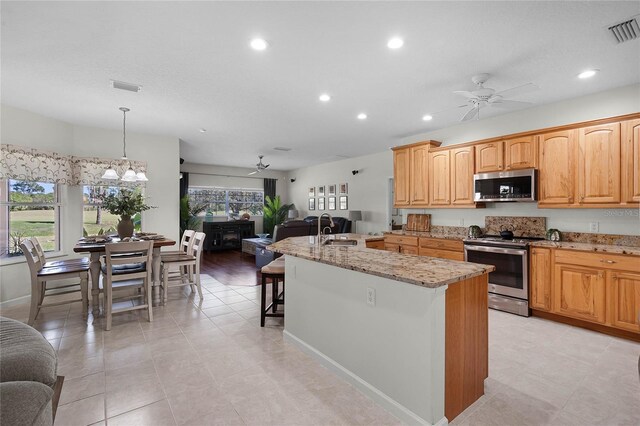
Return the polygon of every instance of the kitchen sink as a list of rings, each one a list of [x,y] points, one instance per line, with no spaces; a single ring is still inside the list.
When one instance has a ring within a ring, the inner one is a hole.
[[[342,246],[354,246],[358,244],[357,240],[341,239],[327,239],[323,244],[323,245]]]

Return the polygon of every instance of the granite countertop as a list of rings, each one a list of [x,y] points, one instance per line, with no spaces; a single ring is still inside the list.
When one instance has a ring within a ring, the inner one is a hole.
[[[640,247],[619,245],[586,243],[582,242],[574,242],[562,241],[558,242],[548,241],[536,241],[529,244],[533,247],[538,247],[555,248],[575,250],[583,251],[598,252],[614,254],[636,255],[640,256]]]
[[[426,231],[428,232],[419,231],[397,230],[389,231],[383,233],[385,234],[400,235],[420,237],[431,238],[435,238],[453,240],[461,241],[466,237],[459,235],[436,232]]]
[[[354,246],[318,246],[315,241],[315,236],[305,237],[291,237],[271,245],[270,250],[280,253],[368,274],[430,288],[436,288],[490,272],[496,269],[491,265],[486,265],[392,252],[366,248],[365,244],[370,236],[355,234],[338,234],[337,238],[358,240],[358,244]]]

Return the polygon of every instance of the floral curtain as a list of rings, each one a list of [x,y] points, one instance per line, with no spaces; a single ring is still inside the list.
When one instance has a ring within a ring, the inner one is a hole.
[[[94,157],[78,157],[30,148],[5,144],[0,144],[0,179],[14,179],[75,185],[102,185],[117,186],[144,185],[144,182],[129,183],[120,181],[106,180],[100,178],[108,167],[112,165],[121,177],[130,166],[135,172],[147,172],[147,163],[139,161],[105,159]]]

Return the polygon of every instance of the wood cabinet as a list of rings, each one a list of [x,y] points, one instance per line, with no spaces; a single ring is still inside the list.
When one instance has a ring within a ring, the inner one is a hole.
[[[406,207],[410,205],[410,169],[411,165],[410,160],[410,148],[403,148],[393,150],[394,174],[394,207]]]
[[[622,152],[621,156],[622,160],[621,168],[622,184],[621,190],[622,190],[623,201],[627,203],[640,203],[640,119],[622,122],[621,127],[622,135],[621,148]]]
[[[504,167],[503,150],[504,150],[502,141],[498,141],[494,142],[484,143],[475,145],[475,172],[480,173],[502,171]]]
[[[429,201],[428,198],[428,184],[427,186],[428,172],[429,144],[415,146],[410,148],[411,165],[409,190],[410,198],[410,205],[413,207],[427,206]]]
[[[540,171],[539,186],[539,205],[568,204],[574,204],[574,180],[576,141],[576,130],[567,130],[540,135],[538,138],[538,144],[540,153],[539,164]]]
[[[366,248],[369,248],[383,250],[385,249],[385,245],[384,240],[377,240],[373,241],[366,241],[365,246],[366,244]]]
[[[551,311],[551,282],[552,278],[551,253],[551,249],[534,247],[530,253],[530,304],[531,308],[547,311]]]
[[[611,293],[609,310],[610,314],[610,323],[617,328],[635,332],[640,332],[640,273],[628,272],[619,272],[615,271],[611,273]]]
[[[463,242],[460,240],[454,240],[438,238],[420,237],[419,240],[419,249],[418,254],[422,256],[427,256],[462,261],[464,260]]]
[[[531,168],[537,168],[537,160],[538,144],[536,139],[533,135],[511,139],[504,140],[504,161],[506,170],[511,170]]]
[[[606,319],[605,314],[605,279],[604,272],[597,268],[560,264],[556,263],[554,279],[554,303],[553,312],[572,317],[593,322],[604,323]]]
[[[620,203],[620,167],[621,163],[620,150],[620,123],[611,124],[581,128],[579,132],[579,144],[577,168],[577,177],[579,200],[579,204]]]
[[[385,250],[405,254],[418,254],[418,237],[394,234],[386,234],[384,238],[384,246]]]
[[[450,199],[452,205],[474,205],[474,199],[473,177],[474,171],[474,148],[470,146],[450,150],[450,160],[451,176],[450,187],[451,195]]]
[[[443,150],[429,153],[429,204],[435,206],[450,205],[450,150]]]

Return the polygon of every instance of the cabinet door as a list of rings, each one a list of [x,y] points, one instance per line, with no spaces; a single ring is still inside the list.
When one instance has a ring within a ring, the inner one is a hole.
[[[556,264],[555,267],[553,304],[554,308],[553,312],[587,321],[601,323],[605,323],[605,282],[604,271],[599,269],[561,264]]]
[[[475,173],[482,173],[487,172],[502,171],[504,166],[503,157],[503,144],[502,140],[497,142],[493,142],[475,145]]]
[[[636,332],[640,332],[640,274],[629,272],[619,272],[615,271],[611,273],[611,286],[612,290],[610,307],[611,317],[611,324],[616,327],[627,330]]]
[[[551,311],[551,253],[550,249],[542,248],[532,248],[530,258],[530,270],[531,274],[530,285],[530,306],[535,309],[547,311]]]
[[[418,255],[418,247],[416,246],[411,246],[401,245],[400,248],[400,253],[405,254],[409,254]]]
[[[576,130],[569,130],[544,134],[539,136],[538,144],[540,152],[540,159],[539,164],[540,174],[539,197],[539,204],[574,204],[574,178],[576,142]]]
[[[451,203],[454,205],[465,205],[474,204],[473,180],[474,168],[474,151],[472,146],[450,150],[451,172]]]
[[[509,170],[531,168],[535,168],[537,165],[537,139],[533,136],[528,136],[504,141],[505,159],[505,169]]]
[[[398,149],[394,150],[394,207],[407,207],[410,203],[410,199],[409,195],[410,187],[410,151],[409,147],[404,149]]]
[[[402,247],[398,244],[384,242],[384,248],[387,252],[388,251],[399,253],[400,251],[400,247]]]
[[[636,203],[640,202],[640,119],[636,120],[630,120],[622,123],[622,181],[623,201],[631,203]]]
[[[427,186],[428,168],[428,160],[429,146],[427,145],[412,147],[411,150],[411,161],[410,184],[410,205],[419,207],[428,205],[428,190]]]
[[[579,202],[583,204],[598,203],[620,203],[620,123],[605,125],[588,127],[580,129],[579,136],[578,171]]]
[[[450,205],[450,153],[448,149],[443,151],[433,152],[429,153],[429,199],[431,205]]]

